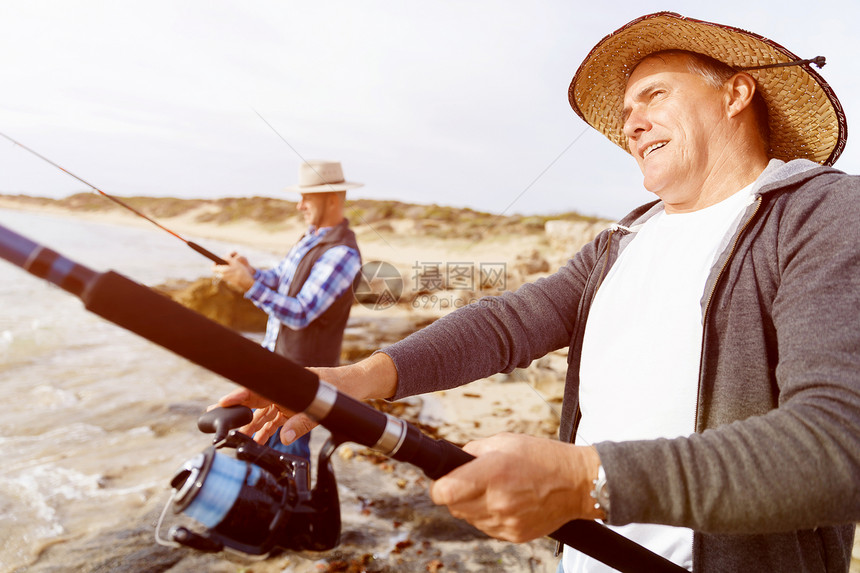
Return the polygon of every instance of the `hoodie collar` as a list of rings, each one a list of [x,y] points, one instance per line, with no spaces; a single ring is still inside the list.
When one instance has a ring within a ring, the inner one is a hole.
[[[766,167],[753,184],[752,195],[760,195],[771,192],[786,185],[798,183],[815,176],[824,171],[836,171],[831,167],[823,167],[817,163],[806,159],[797,159],[787,162],[777,159],[771,159]],[[664,209],[662,200],[657,200],[637,208],[620,221],[618,225],[634,233],[638,231],[645,222]]]

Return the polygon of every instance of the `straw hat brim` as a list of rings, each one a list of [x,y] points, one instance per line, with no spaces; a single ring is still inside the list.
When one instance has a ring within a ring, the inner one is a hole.
[[[346,181],[338,183],[327,183],[311,186],[303,186],[297,185],[286,187],[285,191],[303,194],[316,193],[324,193],[329,192],[346,191],[352,189],[363,187],[364,183],[351,182]]]
[[[629,153],[627,142],[622,130],[621,112],[627,80],[635,66],[649,55],[664,50],[684,50],[703,54],[736,68],[797,61],[798,57],[780,45],[761,36],[733,27],[687,18],[673,12],[659,12],[636,19],[601,40],[591,51],[577,70],[569,89],[569,101],[575,112],[614,143]],[[847,138],[847,121],[841,105],[829,85],[807,64],[747,71],[755,80],[768,108],[771,137],[770,156],[787,161],[796,158],[804,158],[826,165],[832,165],[843,151]]]

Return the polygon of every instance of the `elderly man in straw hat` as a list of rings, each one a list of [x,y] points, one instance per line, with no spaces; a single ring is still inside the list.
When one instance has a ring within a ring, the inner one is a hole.
[[[600,520],[680,566],[697,571],[848,571],[860,498],[860,179],[831,168],[846,143],[846,121],[836,96],[811,65],[774,42],[736,28],[659,12],[637,19],[600,41],[580,66],[568,91],[574,111],[634,158],[644,175],[644,186],[658,197],[598,236],[554,275],[482,304],[468,306],[354,366],[320,371],[323,378],[354,396],[395,398],[447,388],[522,366],[556,348],[570,349],[559,441],[509,434],[478,440],[465,446],[477,458],[434,482],[432,499],[496,538],[524,541],[548,534],[572,519]],[[567,572],[604,570],[601,563],[567,547],[560,567]],[[223,404],[259,400],[241,389],[221,399]],[[299,433],[313,424],[301,413],[287,423]]]
[[[299,184],[286,189],[302,196],[297,206],[309,229],[273,269],[259,270],[252,267],[244,257],[232,252],[226,259],[228,264],[214,266],[215,273],[269,315],[263,346],[303,366],[335,366],[339,364],[343,335],[354,297],[352,286],[361,266],[361,258],[355,235],[344,215],[346,190],[362,187],[362,183],[346,182],[340,162],[316,160],[302,163],[299,167]],[[275,434],[268,444],[284,452],[309,458],[309,433],[293,441],[294,436],[287,435],[287,447]]]

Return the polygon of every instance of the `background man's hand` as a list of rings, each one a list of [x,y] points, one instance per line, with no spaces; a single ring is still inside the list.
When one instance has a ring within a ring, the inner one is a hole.
[[[213,271],[231,287],[243,293],[247,291],[254,283],[254,274],[257,270],[252,267],[244,256],[240,256],[237,252],[232,252],[225,258],[227,265],[213,265]]]

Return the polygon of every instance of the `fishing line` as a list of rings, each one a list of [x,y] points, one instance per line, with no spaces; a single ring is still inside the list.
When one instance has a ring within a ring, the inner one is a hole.
[[[499,212],[491,215],[493,220],[497,219],[505,215],[521,197],[533,187],[537,182],[567,151],[575,145],[588,130],[588,125],[587,125],[551,162],[527,185],[521,191],[506,207]],[[466,248],[469,248],[481,241],[483,237],[474,241]],[[484,225],[489,227],[490,225]]]
[[[308,164],[308,161],[279,133],[275,127],[264,118],[259,112],[252,108],[254,112],[289,148],[301,159],[303,163]],[[367,222],[357,209],[352,209],[352,213],[372,230],[374,231],[380,240],[382,240],[388,247],[392,247],[379,232],[368,222]],[[345,205],[349,206],[350,202],[345,200]],[[316,174],[322,179],[319,173]],[[310,169],[313,169],[312,164]]]
[[[194,250],[219,265],[225,265],[227,262],[211,252],[197,244],[184,238],[175,232],[167,228],[148,216],[131,206],[117,198],[103,191],[54,162],[35,151],[12,138],[0,132],[1,136],[18,146],[29,152],[88,186],[99,193],[103,196],[149,222],[178,239],[185,243]]]
[[[577,143],[580,138],[588,131],[588,125],[552,160],[514,199],[496,216],[502,216],[550,169],[573,145]]]

